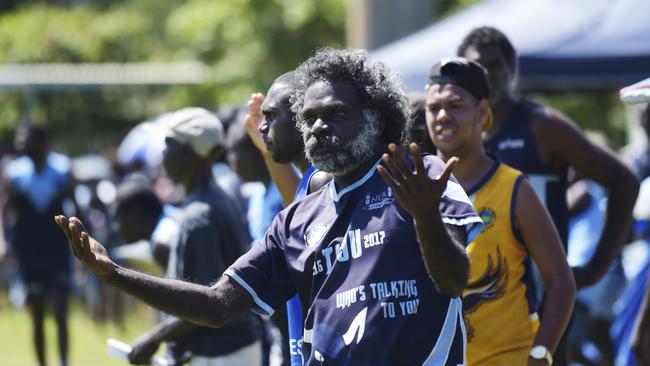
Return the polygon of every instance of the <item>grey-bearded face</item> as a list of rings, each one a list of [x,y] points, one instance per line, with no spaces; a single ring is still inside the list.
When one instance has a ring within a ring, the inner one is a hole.
[[[372,110],[367,109],[362,112],[361,128],[358,134],[351,140],[346,142],[342,141],[339,137],[330,135],[317,137],[313,136],[307,138],[309,127],[303,124],[299,125],[303,134],[305,149],[305,154],[309,162],[318,169],[336,176],[346,175],[372,158],[375,152],[375,148],[377,140],[381,133],[381,125],[378,113]]]

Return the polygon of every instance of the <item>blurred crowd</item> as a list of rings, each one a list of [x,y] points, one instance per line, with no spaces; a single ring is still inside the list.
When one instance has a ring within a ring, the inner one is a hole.
[[[289,111],[287,106],[293,83],[279,78],[265,95],[256,95],[240,106],[224,106],[210,110],[194,107],[166,113],[138,124],[127,133],[112,157],[93,154],[68,158],[63,151],[53,151],[48,127],[26,123],[15,133],[14,147],[2,155],[2,227],[5,235],[0,240],[0,286],[16,309],[28,306],[34,325],[34,341],[39,364],[45,365],[43,319],[50,305],[56,320],[61,366],[67,365],[67,331],[68,294],[78,298],[95,320],[122,324],[134,301],[100,280],[72,258],[67,239],[52,220],[57,213],[81,218],[91,236],[105,245],[113,259],[123,266],[206,285],[214,283],[237,258],[261,241],[274,218],[293,198],[297,182],[309,166],[291,114],[287,133],[280,131]],[[589,365],[650,365],[630,351],[630,337],[639,332],[638,314],[646,308],[650,257],[650,102],[637,107],[638,121],[645,137],[614,154],[602,134],[580,131],[573,122],[556,111],[545,110],[540,113],[511,91],[516,68],[516,52],[496,35],[484,29],[465,39],[457,54],[485,66],[489,82],[490,124],[483,132],[484,146],[506,163],[528,175],[534,189],[543,184],[545,197],[539,197],[550,213],[565,248],[568,265],[573,268],[578,290],[570,324],[562,342],[566,356],[556,364]],[[251,314],[217,331],[196,328],[161,314],[159,324],[135,343],[134,350],[142,353],[131,361],[147,360],[163,341],[173,340],[167,348],[177,362],[241,353],[262,349],[261,365],[289,365],[299,352],[290,337],[286,311],[279,311],[271,318]],[[413,114],[407,135],[427,153],[436,155],[435,138],[425,115],[429,113],[426,93],[408,95]],[[521,120],[559,126],[556,130],[531,127],[532,135],[517,135]],[[631,169],[641,183],[637,199],[635,180],[626,175]],[[629,199],[632,194],[633,212],[619,212]],[[431,85],[440,84],[440,70],[432,73]],[[476,82],[456,81],[471,92]],[[535,296],[543,304],[544,290],[542,285]],[[528,151],[513,151],[525,141]],[[250,122],[255,113],[260,114],[257,124]],[[631,227],[625,217],[633,216]],[[223,364],[239,364],[234,359]]]

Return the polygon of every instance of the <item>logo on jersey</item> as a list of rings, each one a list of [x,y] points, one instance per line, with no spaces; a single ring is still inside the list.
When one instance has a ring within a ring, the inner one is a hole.
[[[350,345],[354,340],[356,334],[356,345],[360,342],[364,334],[365,328],[366,319],[367,311],[367,307],[364,307],[355,317],[351,323],[349,328],[345,334],[343,334],[343,339],[346,345]]]
[[[304,236],[305,242],[307,246],[312,246],[320,242],[323,237],[327,231],[329,227],[324,224],[315,224],[309,228]]]
[[[479,215],[484,224],[484,226],[483,231],[484,231],[493,226],[496,218],[496,215],[494,211],[489,208],[486,207],[479,210]]]
[[[463,296],[463,308],[466,315],[475,312],[483,303],[494,301],[502,297],[506,290],[509,280],[509,266],[506,258],[503,257],[499,247],[497,245],[496,255],[496,259],[493,259],[492,255],[488,254],[486,267],[482,275],[475,280],[469,282]],[[469,342],[473,338],[475,331],[467,316],[466,316],[465,321],[467,328],[467,338]]]
[[[346,262],[360,258],[364,253],[373,248],[384,244],[386,237],[386,232],[383,230],[369,233],[362,236],[360,229],[354,229],[349,231],[342,239],[340,243],[336,240],[321,249],[319,254],[317,251],[313,266],[313,276],[325,271],[329,275],[333,268],[334,264]]]
[[[525,145],[525,143],[524,139],[507,139],[505,140],[504,140],[498,144],[498,150],[502,151],[505,150],[510,150],[523,149]]]
[[[372,195],[370,193],[366,193],[363,209],[368,211],[378,209],[390,204],[394,202],[395,200],[391,187],[386,187],[386,190],[378,194]]]

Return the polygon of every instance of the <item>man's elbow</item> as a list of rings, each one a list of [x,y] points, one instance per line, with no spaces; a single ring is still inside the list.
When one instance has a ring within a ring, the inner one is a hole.
[[[227,323],[228,319],[224,316],[222,312],[218,311],[214,311],[208,318],[204,320],[201,325],[202,325],[213,328],[220,328]]]
[[[462,262],[450,275],[446,276],[445,281],[440,281],[436,284],[440,292],[451,297],[458,297],[462,296],[463,292],[466,288],[468,284],[469,278],[469,259],[465,256]]]
[[[557,273],[548,280],[546,281],[545,286],[549,292],[557,292],[552,289],[557,288],[559,289],[556,291],[560,293],[561,298],[567,302],[573,304],[575,300],[577,292],[577,286],[574,275],[568,267],[566,273],[564,271]]]
[[[440,292],[444,294],[453,298],[460,297],[462,296],[463,292],[467,285],[467,282],[463,283],[459,281],[459,282],[447,284],[443,287],[445,288],[440,288]]]

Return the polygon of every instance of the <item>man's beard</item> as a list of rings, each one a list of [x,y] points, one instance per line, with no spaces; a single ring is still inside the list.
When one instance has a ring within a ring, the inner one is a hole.
[[[361,128],[359,132],[354,138],[347,142],[343,142],[339,137],[330,135],[319,137],[312,136],[305,140],[305,154],[310,164],[320,170],[331,174],[335,176],[342,176],[348,174],[360,166],[366,163],[374,156],[377,139],[381,132],[380,123],[377,112],[370,110],[363,110],[361,122]],[[309,129],[303,126],[303,137],[305,137]]]

